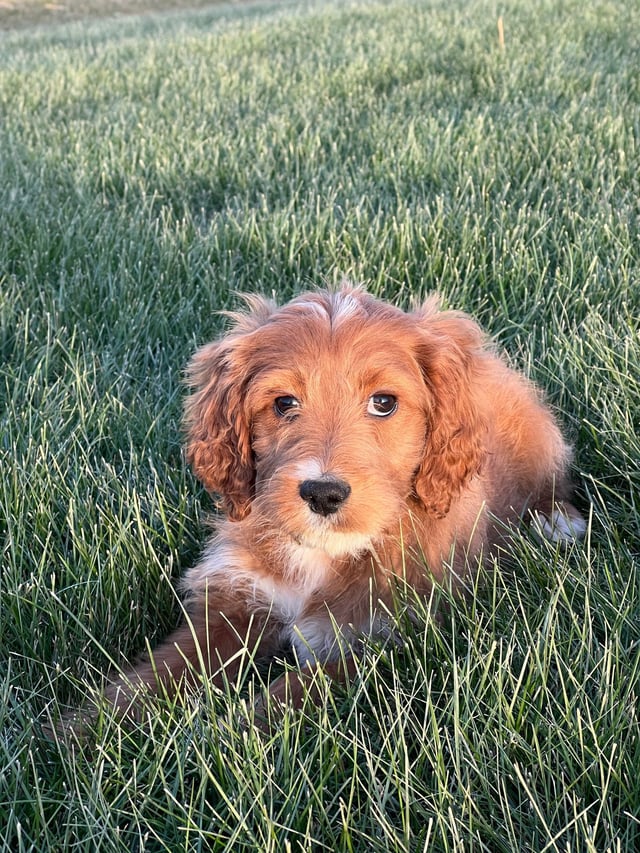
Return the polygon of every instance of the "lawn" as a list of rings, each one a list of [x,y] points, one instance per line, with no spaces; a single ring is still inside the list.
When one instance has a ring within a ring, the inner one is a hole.
[[[616,852],[640,850],[640,218],[640,5],[626,0],[355,2],[302,2],[134,6],[141,15],[112,16],[116,3],[67,4],[71,20],[40,16],[39,3],[3,5],[23,8],[0,38],[0,849],[10,851],[545,851]],[[422,613],[397,625],[403,645],[368,644],[354,686],[331,691],[327,705],[289,714],[270,736],[241,723],[260,680],[251,673],[222,693],[207,688],[184,704],[158,700],[140,725],[126,729],[103,713],[85,744],[45,739],[40,726],[83,698],[107,668],[121,665],[166,633],[180,618],[174,582],[199,554],[214,505],[185,465],[181,449],[182,376],[191,352],[225,327],[217,311],[237,305],[237,291],[257,291],[286,298],[310,285],[347,275],[401,306],[437,288],[446,303],[476,316],[514,363],[543,386],[575,448],[576,500],[590,521],[584,545],[563,549],[522,533],[505,559],[485,567],[467,598],[448,600],[441,623]]]

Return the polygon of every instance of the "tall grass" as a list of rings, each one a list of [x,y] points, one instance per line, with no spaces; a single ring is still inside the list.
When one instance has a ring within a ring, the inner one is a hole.
[[[621,0],[503,3],[428,0],[384,3],[246,4],[0,34],[0,830],[5,850],[633,851],[640,843],[638,684],[640,680],[639,488],[640,430],[640,156],[639,7]],[[473,312],[522,369],[545,386],[576,446],[577,499],[591,522],[585,546],[562,550],[522,534],[509,555],[484,570],[469,598],[449,601],[442,624],[419,612],[416,624],[398,623],[403,646],[369,645],[351,691],[328,687],[326,705],[288,716],[270,737],[251,726],[252,677],[220,695],[209,689],[183,703],[158,702],[138,729],[124,730],[105,713],[85,747],[42,739],[38,725],[87,693],[100,671],[128,660],[175,625],[179,612],[171,582],[198,556],[211,503],[187,470],[180,452],[181,373],[192,350],[222,329],[216,311],[234,304],[236,290],[273,292],[284,299],[306,286],[348,275],[402,306],[436,288],[450,305]],[[504,20],[505,48],[498,41],[497,16]]]

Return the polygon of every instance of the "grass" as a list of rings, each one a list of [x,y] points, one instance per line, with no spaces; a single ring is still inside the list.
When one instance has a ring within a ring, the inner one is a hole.
[[[640,842],[638,685],[640,681],[640,444],[639,7],[621,0],[506,3],[426,0],[422,2],[229,5],[21,29],[0,34],[0,690],[0,845],[4,850],[519,851],[635,851]],[[140,728],[126,732],[105,714],[85,747],[43,740],[39,728],[62,704],[78,702],[103,669],[128,659],[166,632],[179,617],[172,582],[196,557],[206,534],[203,518],[213,505],[188,472],[180,451],[181,375],[191,351],[222,329],[216,311],[234,304],[236,290],[258,290],[285,298],[305,286],[345,275],[365,281],[373,292],[402,304],[438,288],[447,304],[473,312],[522,369],[545,386],[576,446],[577,499],[591,520],[585,546],[564,551],[521,535],[508,558],[486,568],[469,598],[449,602],[447,620],[399,626],[403,647],[370,644],[352,691],[329,690],[326,706],[287,717],[270,738],[254,731],[246,701],[257,682],[218,696],[207,690],[180,706],[158,702]],[[504,50],[498,42],[497,15],[504,20]]]
[[[74,21],[130,15],[140,15],[148,12],[171,11],[181,8],[185,10],[193,10],[200,7],[214,5],[217,0],[153,0],[64,0],[64,2],[50,2],[46,0],[3,0],[0,4],[0,30],[9,30],[37,25],[58,25]],[[235,0],[237,4],[247,0]]]

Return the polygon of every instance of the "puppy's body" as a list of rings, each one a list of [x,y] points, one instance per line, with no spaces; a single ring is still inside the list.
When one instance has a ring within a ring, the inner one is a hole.
[[[570,503],[566,470],[570,453],[553,418],[532,385],[505,365],[486,345],[478,327],[464,315],[439,311],[433,298],[409,315],[346,284],[340,291],[306,293],[281,308],[259,297],[249,297],[247,313],[234,315],[235,326],[223,339],[202,348],[192,360],[188,376],[194,391],[186,405],[187,456],[205,487],[223,497],[227,514],[201,560],[183,579],[190,620],[126,677],[109,687],[108,700],[125,709],[135,686],[171,688],[205,674],[218,683],[236,673],[243,647],[269,657],[285,646],[293,646],[301,666],[299,679],[286,685],[287,695],[298,701],[317,661],[338,678],[350,669],[347,650],[357,634],[375,632],[380,626],[380,602],[389,605],[398,579],[426,596],[447,570],[461,577],[499,541],[501,527],[533,513],[549,535],[581,535],[585,524]],[[282,680],[271,689],[277,696],[286,693]]]

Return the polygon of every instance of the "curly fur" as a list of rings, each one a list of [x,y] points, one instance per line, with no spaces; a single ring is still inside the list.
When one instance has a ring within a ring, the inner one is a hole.
[[[266,658],[291,645],[300,663],[299,676],[273,684],[272,695],[299,704],[319,662],[335,678],[348,678],[354,665],[348,652],[358,634],[381,628],[379,602],[389,605],[398,578],[425,596],[449,572],[462,577],[500,540],[502,526],[533,515],[539,530],[552,538],[581,536],[585,522],[568,500],[570,491],[566,473],[570,452],[550,411],[535,388],[489,348],[479,327],[464,314],[440,310],[434,296],[410,314],[372,297],[362,289],[345,283],[340,290],[307,292],[281,307],[258,296],[247,297],[247,311],[232,316],[232,330],[194,355],[187,373],[192,392],[186,403],[187,459],[206,488],[222,497],[226,513],[199,563],[183,579],[190,618],[149,657],[107,689],[107,699],[125,711],[136,688],[173,690],[206,674],[219,684],[237,672],[241,650],[247,646]],[[397,409],[381,414],[374,407],[395,402]],[[292,411],[281,411],[283,398]]]

